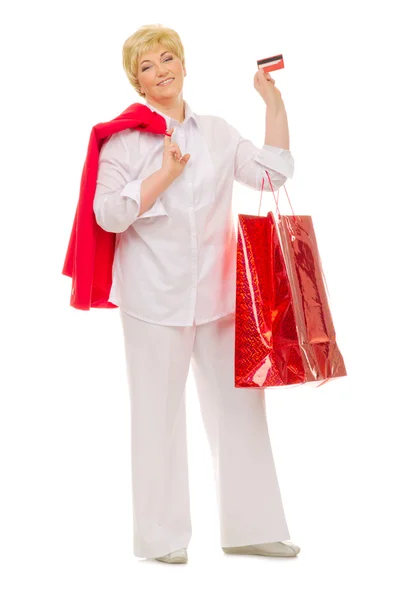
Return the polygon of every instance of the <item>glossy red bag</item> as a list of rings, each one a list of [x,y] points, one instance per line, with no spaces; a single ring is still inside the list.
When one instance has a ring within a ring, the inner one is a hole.
[[[277,215],[270,212],[265,216],[238,214],[238,225],[236,277],[235,377],[235,387],[258,387],[263,388],[317,382],[347,375],[342,355],[337,344],[316,238],[311,217],[306,215],[280,215],[276,199]],[[270,178],[266,171],[273,191]]]

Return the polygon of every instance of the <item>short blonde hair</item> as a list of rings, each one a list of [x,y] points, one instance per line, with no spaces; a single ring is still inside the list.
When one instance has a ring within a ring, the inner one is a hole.
[[[122,50],[122,57],[123,67],[129,81],[135,90],[141,97],[145,97],[145,94],[141,92],[137,74],[138,74],[138,63],[140,56],[159,44],[161,44],[180,59],[183,67],[185,70],[185,57],[183,44],[177,32],[160,24],[155,24],[151,25],[145,25],[140,28],[124,42]]]

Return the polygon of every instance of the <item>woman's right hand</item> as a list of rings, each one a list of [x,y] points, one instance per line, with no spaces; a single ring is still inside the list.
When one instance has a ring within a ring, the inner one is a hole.
[[[177,178],[183,171],[191,156],[190,154],[181,155],[181,151],[178,145],[172,142],[170,136],[164,135],[164,150],[163,155],[162,168],[167,174],[173,178]],[[166,131],[172,135],[174,128]]]

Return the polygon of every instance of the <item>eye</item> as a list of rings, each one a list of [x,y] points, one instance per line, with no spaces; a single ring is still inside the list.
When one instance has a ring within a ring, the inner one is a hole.
[[[171,60],[173,60],[173,57],[168,57],[163,61],[165,62]],[[148,70],[146,69],[150,68],[149,66],[144,68],[143,67],[142,72]]]

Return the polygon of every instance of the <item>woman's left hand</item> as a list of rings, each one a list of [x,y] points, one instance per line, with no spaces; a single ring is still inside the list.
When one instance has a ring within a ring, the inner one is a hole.
[[[280,91],[275,86],[275,80],[271,77],[270,73],[264,72],[262,68],[259,68],[254,77],[254,86],[255,88],[263,99],[268,107],[273,107],[277,108],[283,105],[283,102]]]

